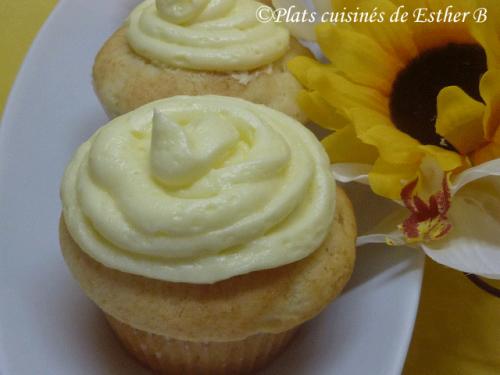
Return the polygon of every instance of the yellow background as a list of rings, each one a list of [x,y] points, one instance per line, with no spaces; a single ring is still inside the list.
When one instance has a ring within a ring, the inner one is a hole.
[[[500,375],[500,298],[496,298],[477,288],[459,272],[445,268],[427,260],[426,265],[420,306],[412,343],[409,351],[404,374],[409,375]],[[57,2],[56,0],[0,0],[0,113],[2,113],[9,91],[24,57],[34,37],[46,18]],[[500,283],[496,281],[495,286],[500,287]],[[81,79],[89,79],[87,74]]]

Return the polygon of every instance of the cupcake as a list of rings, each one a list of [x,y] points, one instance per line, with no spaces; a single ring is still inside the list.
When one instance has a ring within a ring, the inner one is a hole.
[[[61,189],[63,209],[60,225],[60,239],[63,255],[72,273],[90,299],[103,311],[112,328],[127,350],[140,361],[160,373],[181,374],[235,374],[251,372],[265,365],[283,349],[303,323],[313,318],[339,294],[351,274],[354,262],[356,229],[351,205],[345,194],[335,186],[324,149],[311,132],[295,120],[275,110],[240,99],[220,96],[178,96],[150,103],[115,119],[100,129],[78,149],[65,171]]]
[[[204,95],[211,94],[238,97],[279,110],[301,121],[307,120],[295,101],[301,86],[286,68],[288,60],[298,55],[310,55],[309,51],[292,38],[284,25],[273,22],[264,23],[257,21],[256,10],[266,5],[253,0],[201,0],[191,1],[165,0],[146,0],[134,9],[125,24],[110,37],[97,55],[93,69],[93,80],[95,91],[108,115],[113,118],[152,101],[178,95]]]

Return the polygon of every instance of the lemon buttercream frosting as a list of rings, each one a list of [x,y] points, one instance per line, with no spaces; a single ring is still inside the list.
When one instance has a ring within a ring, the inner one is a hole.
[[[321,145],[310,131],[288,116],[264,106],[234,98],[214,96],[185,97],[179,96],[151,103],[115,119],[100,129],[78,149],[65,171],[61,190],[64,220],[72,237],[86,253],[108,267],[160,280],[195,283],[210,283],[253,271],[281,266],[309,256],[324,241],[332,225],[335,203],[335,184],[330,172],[328,159]]]
[[[265,5],[252,0],[146,0],[135,8],[129,16],[127,38],[130,46],[138,54],[160,65],[193,70],[218,71],[245,71],[262,67],[281,58],[289,48],[289,33],[283,25],[272,22],[264,23],[258,21],[256,15],[257,9]]]

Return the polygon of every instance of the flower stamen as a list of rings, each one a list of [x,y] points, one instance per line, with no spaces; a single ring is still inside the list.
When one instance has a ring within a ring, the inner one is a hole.
[[[425,202],[422,198],[415,194],[416,187],[419,179],[415,179],[404,187],[401,192],[401,199],[410,212],[410,216],[406,218],[400,227],[409,243],[418,242],[424,242],[439,239],[445,236],[451,230],[452,226],[448,219],[448,212],[450,207],[451,199],[449,184],[449,176],[447,173],[443,178],[441,188],[439,191],[429,197],[428,202]]]

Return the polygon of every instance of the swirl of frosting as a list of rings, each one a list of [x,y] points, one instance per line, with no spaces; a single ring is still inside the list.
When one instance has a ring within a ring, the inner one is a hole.
[[[334,208],[334,181],[329,170],[329,161],[321,145],[311,132],[294,120],[277,111],[239,99],[215,96],[186,97],[179,96],[151,103],[115,119],[99,130],[79,148],[66,170],[61,189],[65,223],[73,238],[85,252],[108,267],[161,280],[196,283],[210,283],[248,272],[280,266],[304,258],[320,246],[331,228]]]
[[[223,71],[246,71],[264,66],[277,60],[285,54],[289,46],[289,34],[286,28],[274,22],[262,23],[257,20],[256,13],[257,9],[264,5],[253,0],[155,0],[146,0],[134,9],[129,17],[127,36],[129,44],[136,53],[161,65],[194,70]]]

